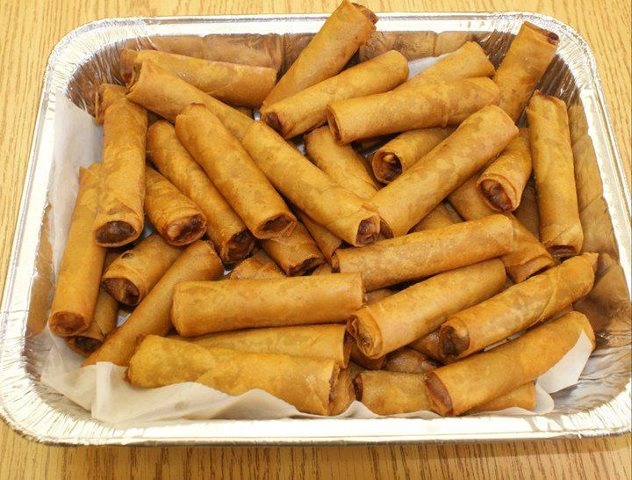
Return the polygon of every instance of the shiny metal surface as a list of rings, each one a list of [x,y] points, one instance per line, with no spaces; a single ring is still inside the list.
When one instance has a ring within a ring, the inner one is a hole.
[[[47,66],[16,233],[0,313],[0,412],[9,425],[29,438],[48,443],[82,445],[95,444],[145,445],[324,444],[402,443],[493,440],[606,435],[630,431],[630,331],[629,304],[631,252],[630,247],[630,194],[606,109],[601,85],[593,56],[586,42],[570,27],[550,18],[535,14],[507,13],[499,14],[381,14],[377,29],[387,32],[473,32],[495,61],[503,54],[522,21],[531,21],[560,35],[559,57],[540,85],[545,92],[558,94],[571,106],[579,107],[581,118],[570,128],[585,128],[594,148],[586,156],[596,160],[603,187],[603,192],[616,242],[607,250],[618,257],[627,287],[624,298],[613,299],[625,308],[601,309],[609,315],[601,324],[598,345],[577,386],[555,394],[556,410],[546,415],[523,417],[481,416],[425,420],[392,418],[372,420],[353,419],[213,420],[189,420],[119,429],[94,421],[89,413],[38,382],[48,345],[33,334],[45,323],[52,283],[46,222],[48,182],[51,173],[56,99],[65,94],[77,104],[90,109],[92,88],[103,80],[116,80],[117,51],[126,40],[158,36],[257,33],[262,34],[303,34],[317,31],[325,15],[147,18],[103,20],[82,26],[62,39],[52,53]]]

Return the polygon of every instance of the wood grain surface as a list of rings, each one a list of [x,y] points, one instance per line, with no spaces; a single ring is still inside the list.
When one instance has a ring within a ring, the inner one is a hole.
[[[69,448],[44,446],[24,439],[0,422],[0,479],[60,478],[69,479],[246,478],[364,478],[454,478],[487,479],[494,478],[631,479],[630,435],[600,439],[562,440],[484,444],[326,448],[139,448],[111,447]],[[0,287],[4,285],[46,61],[54,45],[69,31],[89,21],[110,17],[218,14],[295,13],[332,12],[338,0],[263,1],[137,0],[0,0],[0,217],[4,226],[0,231]],[[609,112],[628,176],[630,171],[630,44],[630,0],[541,0],[519,1],[497,0],[422,0],[367,0],[362,2],[376,12],[471,11],[534,11],[555,17],[575,28],[592,46],[604,86]]]

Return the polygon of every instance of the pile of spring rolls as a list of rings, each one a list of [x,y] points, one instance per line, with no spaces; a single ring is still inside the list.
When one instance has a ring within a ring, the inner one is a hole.
[[[125,85],[101,84],[96,97],[96,121],[103,125],[102,161],[80,171],[80,185],[49,320],[50,330],[85,357],[84,366],[108,361],[127,368],[126,379],[136,387],[153,388],[183,382],[197,382],[234,396],[259,388],[310,414],[337,415],[357,399],[378,415],[428,410],[449,416],[513,407],[535,408],[535,380],[559,361],[584,334],[595,345],[590,321],[572,306],[593,288],[598,254],[583,251],[567,111],[563,101],[534,90],[557,52],[558,36],[525,22],[496,69],[479,43],[470,41],[409,80],[408,59],[394,49],[354,65],[356,51],[373,37],[377,18],[370,10],[344,0],[278,81],[275,68],[190,57],[156,50],[124,50],[119,61]],[[119,305],[132,310],[125,322],[116,328]],[[525,109],[527,128],[515,126]],[[374,153],[366,156],[361,147],[373,144]],[[253,120],[252,109],[260,110],[261,121]],[[154,233],[141,238],[148,223]]]

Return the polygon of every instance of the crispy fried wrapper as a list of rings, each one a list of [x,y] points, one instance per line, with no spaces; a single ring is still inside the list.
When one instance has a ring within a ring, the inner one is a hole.
[[[315,241],[327,262],[330,262],[334,253],[344,242],[324,227],[313,220],[305,213],[295,208],[295,212],[313,239]]]
[[[120,303],[131,306],[135,306],[143,300],[163,275],[181,254],[183,250],[169,244],[158,234],[154,233],[144,239],[131,249],[121,254],[105,270],[101,280],[102,287],[114,298]]]
[[[145,211],[149,220],[167,243],[176,246],[185,246],[199,239],[206,233],[207,225],[205,216],[193,201],[178,190],[175,186],[159,173],[150,167],[146,167],[146,172],[145,176],[146,182]]]
[[[489,206],[496,211],[507,212],[516,210],[520,204],[524,189],[531,175],[532,165],[528,135],[528,130],[523,128],[517,137],[513,139],[497,159],[490,164],[478,178],[477,186]]]
[[[103,122],[102,179],[102,186],[100,190],[98,210],[94,225],[96,241],[99,245],[106,247],[122,246],[136,240],[141,234],[144,223],[143,205],[145,192],[145,158],[147,123],[147,113],[145,109],[123,98],[119,98],[105,109]]]
[[[458,223],[463,221],[450,205],[450,203],[442,202],[432,210],[416,225],[411,230],[411,232],[416,232],[438,228],[440,228]]]
[[[207,222],[207,235],[213,244],[221,259],[226,263],[233,263],[244,258],[250,254],[254,247],[254,238],[247,229],[245,224],[213,184],[201,167],[195,161],[178,140],[173,126],[166,121],[160,120],[151,125],[148,131],[147,141],[148,155],[159,171],[163,175],[198,206],[206,218]]]
[[[94,114],[96,123],[102,125],[104,120],[104,115],[107,108],[118,100],[124,98],[126,90],[124,86],[113,84],[103,83],[98,88],[95,96],[94,107]]]
[[[176,133],[180,141],[193,157],[204,169],[213,183],[239,215],[256,238],[265,239],[290,235],[296,224],[296,219],[279,194],[240,143],[213,113],[202,105],[194,104],[185,108],[176,120]]]
[[[302,275],[325,262],[325,258],[305,227],[302,223],[297,222],[296,226],[289,236],[270,239],[261,241],[262,247],[265,251],[281,268],[287,276],[297,276]]]
[[[411,348],[443,364],[449,363],[449,360],[443,355],[440,344],[439,329],[438,329],[415,341],[408,345]]]
[[[210,61],[198,58],[153,50],[142,50],[138,51],[126,49],[121,52],[120,63],[120,72],[123,79],[126,83],[130,82],[134,66],[148,60],[153,62],[194,86],[205,93],[226,103],[253,108],[259,107],[276,82],[277,71],[271,68],[254,66],[223,62]]]
[[[379,233],[379,218],[373,206],[342,187],[317,167],[310,162],[269,127],[260,121],[252,124],[243,140],[244,147],[276,188],[290,201],[314,220],[335,235],[352,245],[359,246],[375,242]]]
[[[583,297],[592,289],[593,285],[598,255],[593,253],[586,253],[564,262],[560,265],[512,286],[491,298],[450,316],[440,329],[440,341],[443,354],[454,359],[469,355],[549,318]]]
[[[348,366],[352,342],[351,338],[345,335],[345,326],[340,324],[323,324],[321,325],[312,325],[250,329],[231,332],[211,334],[193,338],[173,337],[177,339],[189,341],[206,348],[226,348],[241,351],[282,354],[303,357],[326,359],[334,360],[342,369]]]
[[[282,278],[284,274],[277,265],[263,250],[259,250],[252,256],[239,262],[233,269],[228,276],[228,278],[236,280],[241,279],[257,279],[278,278]]]
[[[72,215],[70,227],[50,312],[49,327],[52,333],[62,336],[73,336],[88,329],[93,321],[96,303],[99,293],[99,283],[106,253],[105,249],[94,242],[93,227],[97,209],[102,170],[102,164],[93,164],[90,168],[80,170],[79,190]]]
[[[566,106],[562,100],[536,92],[531,99],[527,108],[527,114],[535,180],[540,223],[540,240],[554,256],[567,256],[579,254],[583,243],[583,232],[579,215],[578,200],[574,169],[574,164]]]
[[[358,4],[343,0],[336,10],[329,16],[319,31],[302,51],[298,57],[281,78],[265,100],[264,105],[270,105],[294,94],[308,87],[335,75],[340,72],[358,49],[369,37],[375,29],[374,25],[378,19],[370,10]]]
[[[387,355],[384,370],[395,372],[412,373],[424,373],[439,367],[440,364],[420,352],[408,347],[402,347]]]
[[[350,358],[353,362],[367,370],[381,370],[384,366],[386,362],[386,356],[379,357],[374,359],[370,358],[363,354],[354,341],[351,348]]]
[[[534,25],[529,22],[523,22],[519,32],[513,40],[507,53],[499,66],[494,79],[500,89],[500,100],[499,105],[515,122],[519,118],[538,82],[555,56],[559,40],[557,35]]]
[[[453,191],[462,184],[497,154],[518,134],[518,130],[508,116],[496,106],[488,106],[468,118],[448,137],[417,162],[414,167],[379,191],[372,199],[381,216],[383,233],[387,236],[399,236],[405,234]]]
[[[408,344],[434,331],[451,315],[491,297],[502,289],[505,283],[506,275],[502,262],[496,259],[486,261],[444,272],[416,284],[375,303],[363,307],[354,313],[348,323],[348,329],[364,354],[371,358],[380,357]]]
[[[530,179],[527,183],[523,192],[520,204],[513,214],[535,238],[539,240],[539,215],[534,181]]]
[[[369,95],[389,91],[406,80],[408,75],[408,62],[399,52],[391,51],[380,56],[347,69],[336,75],[297,92],[292,95],[267,105],[261,109],[262,119],[285,138],[291,138],[324,124],[327,119],[327,105],[335,101]]]
[[[538,326],[517,339],[513,340],[486,352],[475,355],[429,372],[426,378],[426,385],[433,410],[443,416],[459,415],[534,380],[555,365],[577,342],[581,334],[585,334],[594,347],[595,343],[594,332],[587,318],[579,312],[571,312],[555,320]]]
[[[210,280],[218,278],[223,274],[223,266],[210,243],[205,241],[197,241],[188,246],[162,277],[141,303],[135,309],[122,326],[112,332],[100,348],[93,353],[83,362],[82,366],[93,365],[99,362],[111,362],[117,365],[126,366],[133,353],[139,337],[145,335],[166,335],[171,328],[170,312],[173,296],[174,287],[183,281],[204,280]]]
[[[333,393],[339,374],[339,368],[335,361],[276,354],[239,351],[221,348],[206,348],[187,342],[152,335],[148,335],[141,342],[130,361],[127,377],[132,385],[145,388],[153,388],[190,381],[197,382],[231,395],[238,395],[256,388],[263,390],[289,403],[302,412],[326,415],[330,414],[333,406]]]
[[[334,136],[339,143],[345,144],[361,139],[416,129],[457,125],[484,106],[497,103],[498,99],[498,87],[488,78],[479,77],[459,80],[416,85],[405,89],[398,89],[388,92],[334,102],[328,106],[328,122]]]
[[[235,330],[243,328],[299,325],[343,322],[364,303],[364,291],[360,274],[343,274],[256,280],[224,280],[220,282],[204,281],[188,281],[180,283],[175,290],[171,316],[171,320],[179,335],[189,337],[215,332]]]

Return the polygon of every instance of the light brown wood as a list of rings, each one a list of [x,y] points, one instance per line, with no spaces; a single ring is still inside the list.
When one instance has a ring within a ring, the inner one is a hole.
[[[603,439],[561,440],[488,444],[322,448],[75,448],[49,447],[26,440],[1,423],[0,428],[0,478],[133,479],[176,478],[424,478],[549,478],[564,479],[593,478],[622,479],[631,477],[630,435]],[[0,231],[0,287],[4,284],[28,159],[46,61],[53,47],[67,32],[89,21],[110,17],[176,15],[332,12],[339,0],[279,2],[267,1],[137,0],[75,0],[1,0],[0,5],[0,157],[0,216],[5,227]],[[575,28],[592,46],[604,86],[608,108],[628,177],[630,172],[630,2],[625,0],[539,0],[520,1],[498,0],[368,0],[363,3],[376,12],[453,11],[535,11],[555,17]]]

